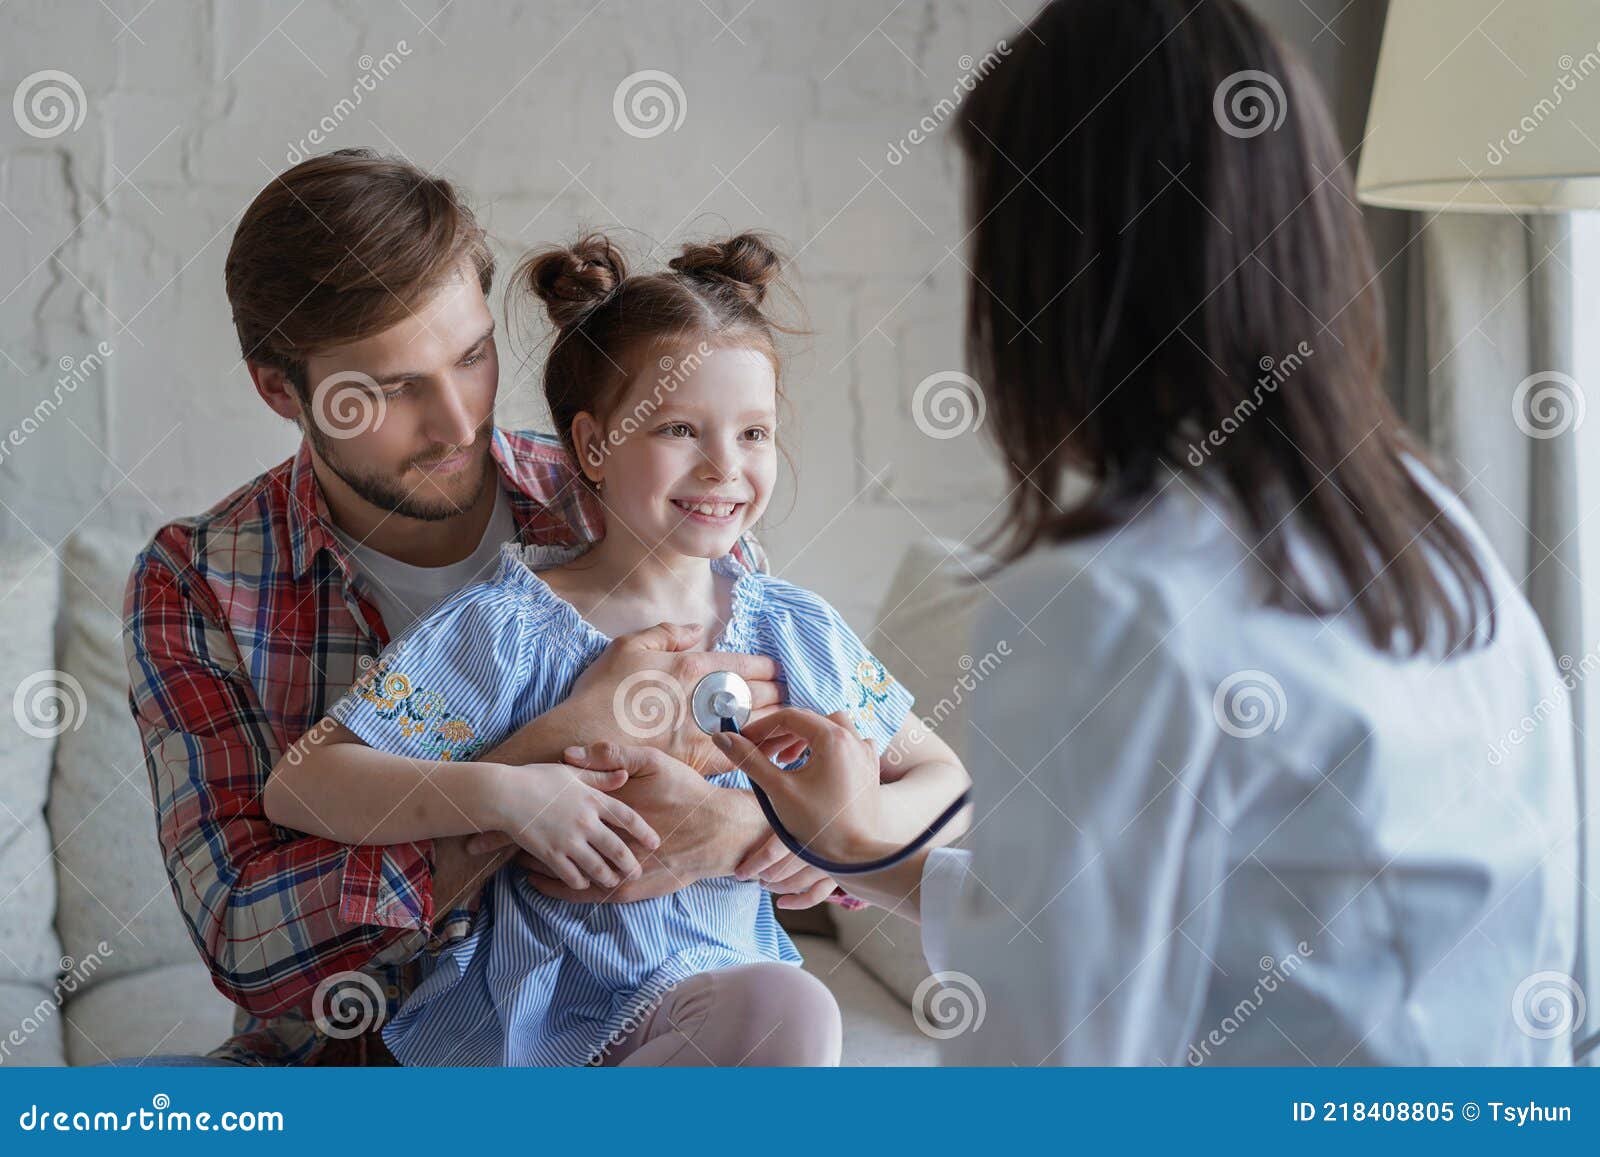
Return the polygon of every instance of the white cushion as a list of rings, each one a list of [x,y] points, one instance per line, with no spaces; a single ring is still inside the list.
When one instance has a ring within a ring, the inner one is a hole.
[[[76,1066],[99,1064],[111,1059],[178,1054],[206,1054],[233,1035],[234,1005],[215,990],[205,965],[196,958],[193,962],[156,967],[95,984],[65,1004],[67,1062]]]
[[[856,910],[839,909],[833,912],[839,948],[889,989],[909,1008],[918,987],[930,974],[923,952],[920,927],[911,921],[874,905]]]
[[[233,1005],[214,990],[204,966],[197,962],[156,968],[100,984],[66,1003],[67,1057],[72,1065],[94,1065],[109,1059],[163,1054],[205,1054],[232,1035]],[[844,956],[833,941],[813,936],[796,936],[794,941],[805,959],[805,967],[826,984],[841,1006],[844,1032],[843,1064],[854,1066],[924,1066],[937,1064],[936,1044],[917,1029],[908,1010],[874,978]],[[0,986],[0,1013],[10,1025],[19,1023],[42,994],[17,986]],[[29,1059],[14,1049],[10,1063],[57,1065],[64,1063],[47,1053],[44,1034],[36,1034]],[[8,1001],[8,989],[20,994]]]
[[[985,595],[984,588],[970,581],[972,574],[981,574],[992,564],[986,556],[951,542],[930,538],[913,543],[903,556],[886,595],[877,626],[867,641],[871,650],[915,697],[914,712],[962,757],[966,754],[966,704],[972,688],[1004,655],[973,655],[969,646],[973,611]],[[837,907],[832,912],[841,948],[910,1005],[919,984],[930,975],[921,948],[920,929],[910,921],[874,906],[853,911]]]
[[[0,982],[0,1042],[0,1068],[29,1066],[58,1067],[65,1064],[63,1015],[52,988],[40,985]]]
[[[843,1025],[842,1066],[931,1066],[938,1063],[936,1043],[917,1028],[908,1008],[853,960],[847,958],[834,941],[812,936],[796,936],[795,943],[805,960],[804,967],[827,985],[840,1006]]]
[[[62,668],[84,688],[89,706],[82,726],[60,736],[48,812],[59,866],[60,903],[57,924],[65,952],[79,958],[105,940],[110,950],[90,985],[157,965],[198,962],[200,958],[185,928],[162,861],[149,782],[137,729],[130,714],[121,622],[124,589],[135,557],[146,541],[99,530],[73,535],[64,550]]]
[[[61,950],[53,925],[56,909],[56,875],[50,860],[50,839],[43,812],[49,789],[51,761],[58,732],[83,722],[84,705],[75,688],[56,668],[54,630],[59,599],[60,567],[46,548],[9,546],[0,556],[0,631],[5,641],[0,650],[0,983],[16,983],[47,991],[57,975]],[[17,1023],[6,1005],[4,1026]],[[34,1002],[20,996],[23,1008]]]
[[[867,645],[916,699],[912,710],[961,756],[965,757],[966,704],[972,688],[1002,655],[971,655],[970,638],[974,610],[987,596],[984,588],[971,580],[993,564],[986,556],[953,542],[930,538],[914,542],[901,558]]]

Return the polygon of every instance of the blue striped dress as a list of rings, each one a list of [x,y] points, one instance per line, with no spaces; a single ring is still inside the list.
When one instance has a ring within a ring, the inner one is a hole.
[[[522,869],[510,863],[488,880],[470,933],[437,955],[422,954],[420,982],[381,1033],[392,1054],[404,1065],[554,1066],[596,1064],[674,985],[697,972],[763,961],[800,962],[800,955],[775,918],[769,894],[758,884],[727,877],[701,880],[663,897],[627,903],[573,903],[544,896],[529,885]],[[579,675],[611,641],[535,573],[579,556],[589,546],[527,546],[504,544],[495,576],[450,595],[387,649],[372,668],[329,712],[371,747],[429,759],[470,760],[566,698]],[[713,649],[767,655],[779,663],[787,703],[825,713],[846,710],[882,753],[913,701],[825,599],[781,579],[747,569],[730,553],[708,564],[731,584],[730,619]],[[640,677],[617,697],[622,728],[642,738],[681,719],[687,694],[664,678]],[[719,786],[749,787],[742,771],[710,777]]]

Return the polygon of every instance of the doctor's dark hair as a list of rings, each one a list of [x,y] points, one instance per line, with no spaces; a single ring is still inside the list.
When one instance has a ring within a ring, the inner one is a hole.
[[[769,295],[782,285],[783,259],[775,241],[754,231],[720,240],[686,244],[664,271],[630,274],[622,253],[605,234],[591,233],[570,245],[548,247],[526,255],[511,275],[511,291],[538,298],[556,332],[543,367],[544,394],[556,428],[587,480],[590,466],[572,440],[573,420],[586,410],[604,421],[624,398],[631,382],[644,372],[669,385],[687,362],[684,349],[752,348],[768,357],[781,384],[781,363],[776,334],[797,331],[775,319],[768,311]]]
[[[1216,475],[1242,509],[1254,554],[1270,575],[1274,604],[1323,617],[1354,609],[1375,648],[1412,655],[1441,640],[1449,650],[1493,638],[1495,617],[1487,576],[1466,535],[1408,470],[1405,457],[1433,464],[1402,424],[1380,387],[1384,340],[1377,274],[1330,116],[1305,66],[1236,0],[1056,0],[1044,8],[963,106],[955,131],[967,164],[971,236],[967,358],[987,396],[990,428],[1013,479],[1008,520],[989,542],[1003,568],[1044,543],[1065,541],[1122,525],[1167,486]],[[1289,549],[1290,516],[1328,556],[1346,594],[1330,593]],[[1069,470],[1088,475],[1088,494],[1062,507]]]

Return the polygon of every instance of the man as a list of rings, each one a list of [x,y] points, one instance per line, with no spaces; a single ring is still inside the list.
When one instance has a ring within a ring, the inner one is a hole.
[[[483,881],[520,851],[514,843],[474,855],[460,836],[387,846],[347,846],[273,825],[260,797],[270,769],[364,671],[383,648],[440,599],[492,569],[502,541],[571,544],[604,536],[603,512],[553,437],[500,430],[492,421],[499,377],[494,322],[486,302],[495,266],[482,231],[449,183],[364,149],[311,158],[274,179],[243,214],[225,265],[228,297],[250,377],[264,402],[303,431],[299,452],[202,513],[164,526],[137,559],[125,595],[125,638],[133,714],[141,731],[169,879],[191,935],[219,990],[239,1007],[234,1037],[207,1055],[212,1064],[393,1064],[377,1032],[414,987],[419,953],[436,953],[466,935]],[[641,877],[610,894],[613,902],[663,894],[701,877],[731,874],[767,832],[749,793],[711,787],[694,768],[724,770],[730,765],[685,718],[680,729],[658,737],[618,793],[664,837]],[[777,703],[776,665],[760,657],[682,652],[689,632],[668,624],[617,640],[566,701],[481,758],[512,764],[559,760],[568,745],[639,741],[621,731],[611,706],[620,681],[649,667],[689,684],[714,667],[733,667],[753,682],[759,707]],[[752,565],[766,569],[760,546],[748,535],[738,548]],[[375,815],[399,801],[373,799]],[[561,892],[535,871],[535,885]]]

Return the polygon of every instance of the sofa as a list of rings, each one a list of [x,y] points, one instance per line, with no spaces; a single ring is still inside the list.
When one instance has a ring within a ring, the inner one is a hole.
[[[57,550],[21,548],[0,559],[0,622],[9,645],[0,652],[0,692],[11,713],[0,725],[0,1066],[89,1065],[119,1057],[208,1052],[232,1034],[236,1008],[214,986],[183,924],[160,855],[147,776],[129,706],[120,626],[123,591],[133,558],[146,541],[124,530],[79,531]],[[930,988],[916,927],[873,907],[850,911],[828,905],[785,916],[810,969],[834,991],[843,1011],[845,1065],[923,1065],[936,1064],[936,1042],[919,1028],[910,1004]],[[924,719],[939,705],[940,732],[959,749],[962,617],[970,611],[972,595],[958,584],[967,566],[946,544],[931,540],[911,546],[902,560],[868,641],[876,654],[915,694]]]

